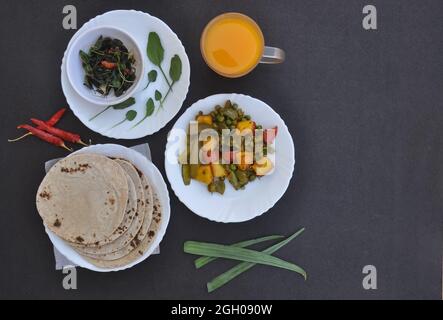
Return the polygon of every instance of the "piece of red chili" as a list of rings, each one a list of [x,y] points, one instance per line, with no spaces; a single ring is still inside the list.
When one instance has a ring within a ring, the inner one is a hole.
[[[31,118],[31,121],[44,131],[60,138],[64,140],[69,142],[81,144],[87,146],[81,139],[81,137],[77,134],[73,133],[54,127],[49,126],[43,121],[33,118]]]
[[[59,121],[62,117],[66,111],[66,108],[62,108],[52,115],[50,119],[47,121],[46,122],[47,125],[52,126],[53,126],[59,122]]]
[[[115,69],[117,66],[117,64],[113,62],[109,62],[109,61],[104,60],[102,61],[101,62],[102,67],[103,67],[107,69]]]
[[[27,130],[33,135],[44,141],[59,147],[61,147],[67,150],[72,152],[72,149],[71,149],[67,147],[62,139],[46,132],[37,128],[33,127],[29,125],[23,124],[24,125],[20,125],[16,128],[21,129],[23,129],[22,128]]]

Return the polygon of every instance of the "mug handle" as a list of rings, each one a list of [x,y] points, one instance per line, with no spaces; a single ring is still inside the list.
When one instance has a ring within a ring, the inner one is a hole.
[[[269,64],[276,64],[284,62],[285,58],[285,51],[279,48],[273,47],[265,46],[263,55],[260,61],[260,63]]]

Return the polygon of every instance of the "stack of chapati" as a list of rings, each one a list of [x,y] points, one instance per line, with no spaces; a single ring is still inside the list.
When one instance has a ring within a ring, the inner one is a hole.
[[[102,155],[94,154],[77,154],[65,158],[53,166],[43,180],[38,190],[36,200],[38,211],[48,229],[64,240],[88,261],[99,268],[118,268],[129,264],[143,255],[151,245],[159,229],[162,215],[160,203],[155,191],[145,175],[126,159],[112,159]]]

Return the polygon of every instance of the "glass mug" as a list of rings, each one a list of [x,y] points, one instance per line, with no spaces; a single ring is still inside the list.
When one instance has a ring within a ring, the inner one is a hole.
[[[243,76],[249,73],[260,63],[274,64],[283,62],[285,59],[285,53],[282,49],[265,46],[263,33],[257,23],[252,19],[244,14],[231,12],[219,15],[210,21],[205,28],[201,36],[200,45],[202,55],[207,65],[215,72],[223,76],[231,78],[235,78]]]

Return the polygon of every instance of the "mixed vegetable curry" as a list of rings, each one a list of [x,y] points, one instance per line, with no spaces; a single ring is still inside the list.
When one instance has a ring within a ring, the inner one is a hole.
[[[271,172],[274,166],[269,156],[274,150],[272,146],[277,134],[277,127],[265,130],[258,124],[237,105],[228,100],[223,107],[218,105],[208,114],[199,113],[195,118],[198,128],[198,134],[207,129],[213,129],[221,138],[225,128],[240,135],[240,140],[230,139],[215,139],[211,137],[198,142],[199,154],[198,163],[192,163],[190,155],[191,145],[190,147],[191,135],[189,128],[187,135],[187,148],[180,158],[182,177],[185,185],[189,185],[193,179],[207,185],[208,191],[224,194],[226,180],[237,190],[244,189],[247,184]],[[253,139],[245,138],[244,132],[250,132]]]

